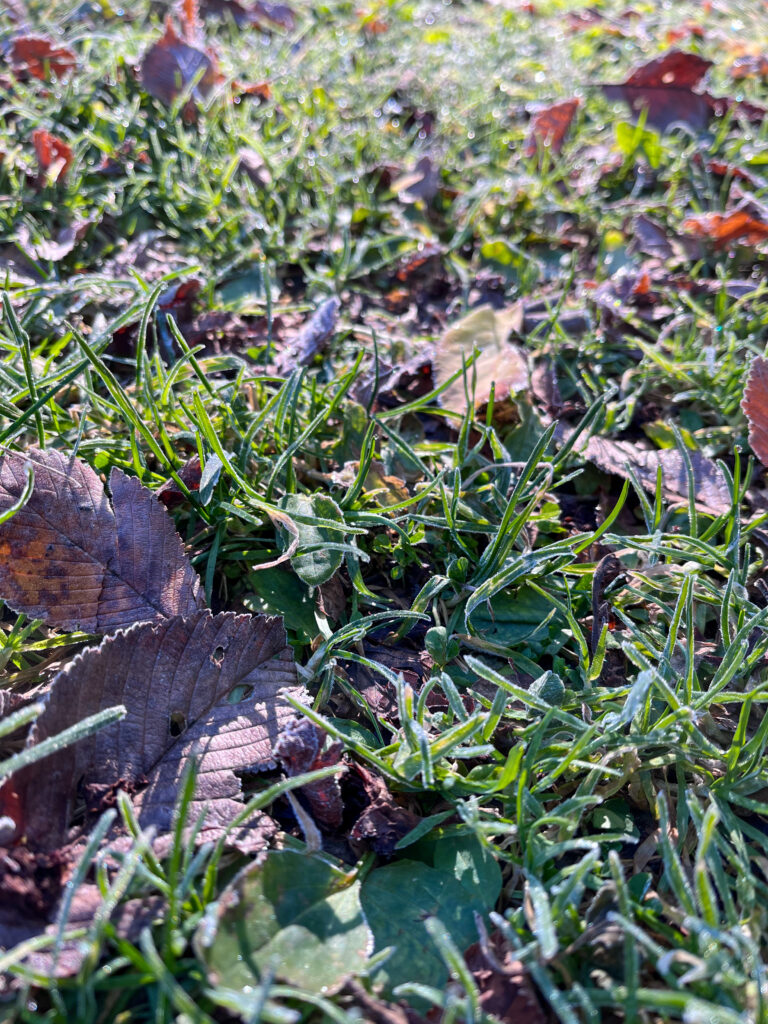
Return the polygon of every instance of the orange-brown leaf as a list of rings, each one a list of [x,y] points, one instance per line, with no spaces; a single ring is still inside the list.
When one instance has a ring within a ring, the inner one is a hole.
[[[15,71],[28,74],[42,81],[50,77],[61,77],[76,67],[77,61],[75,53],[67,47],[58,45],[48,38],[36,36],[18,36],[13,39],[11,46],[11,58]]]
[[[749,426],[749,442],[752,449],[763,464],[768,466],[768,360],[757,356],[752,362],[742,402],[742,408],[747,418]]]
[[[713,243],[716,248],[723,248],[738,242],[753,246],[768,238],[768,222],[755,218],[745,211],[741,210],[727,214],[713,213],[691,216],[684,221],[683,228],[698,237]]]
[[[26,481],[25,463],[31,464],[35,476],[34,489],[24,507],[0,526],[0,595],[11,607],[60,628],[98,633],[119,629],[143,621],[190,613],[203,604],[199,579],[188,560],[172,520],[149,489],[114,468],[110,477],[111,504],[100,478],[87,464],[57,451],[33,449],[24,455],[10,451],[0,459],[0,512],[11,508],[22,496]]]
[[[535,155],[541,146],[547,147],[553,154],[560,154],[566,135],[581,102],[578,98],[572,98],[536,111],[532,118],[528,135],[525,145],[525,155],[529,157]]]
[[[40,183],[47,181],[54,183],[64,180],[73,160],[73,152],[70,146],[60,138],[43,129],[36,129],[31,136],[37,157]]]

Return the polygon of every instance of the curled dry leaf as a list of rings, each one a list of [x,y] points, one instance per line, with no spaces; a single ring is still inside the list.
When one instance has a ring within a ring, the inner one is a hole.
[[[70,253],[84,236],[94,222],[90,220],[78,220],[59,231],[55,240],[42,239],[36,242],[32,242],[32,237],[29,227],[25,224],[20,225],[16,232],[19,245],[25,255],[37,261],[43,261],[58,262]]]
[[[32,133],[32,139],[38,163],[38,184],[55,183],[64,180],[73,160],[73,152],[70,146],[60,138],[45,130],[39,129]]]
[[[132,793],[140,826],[155,826],[160,836],[170,831],[178,788],[190,757],[200,758],[195,793],[189,816],[190,823],[208,809],[198,841],[217,840],[243,807],[238,773],[272,764],[272,747],[283,724],[295,711],[284,699],[285,692],[301,697],[293,657],[280,619],[201,610],[154,624],[145,622],[103,640],[99,646],[86,649],[55,677],[46,706],[30,733],[31,747],[105,707],[123,703],[128,713],[121,721],[18,772],[9,782],[19,799],[18,830],[32,849],[53,850],[64,840],[79,790],[84,794],[89,810],[100,811],[118,787]],[[230,839],[241,850],[260,850],[274,830],[271,820],[259,812]]]
[[[211,54],[187,43],[178,33],[170,17],[166,20],[164,35],[146,51],[140,66],[141,83],[148,93],[169,107],[186,91],[191,90],[190,101],[185,107],[185,116],[191,120],[196,116],[194,102],[208,96],[219,78],[215,59]]]
[[[768,465],[768,359],[757,357],[752,361],[742,402],[742,408],[747,418],[749,426],[749,441],[751,448],[764,465]]]
[[[18,36],[11,42],[11,60],[16,73],[27,74],[40,80],[45,80],[52,76],[58,78],[77,67],[77,59],[75,53],[67,47],[58,45],[47,37],[31,36]]]
[[[350,833],[350,839],[355,842],[361,842],[380,856],[392,856],[398,842],[422,821],[417,815],[398,802],[388,788],[383,778],[358,764],[354,764],[353,769],[360,780],[369,802],[359,816]]]
[[[728,214],[710,213],[688,217],[683,224],[683,228],[697,237],[712,242],[715,248],[725,248],[736,243],[755,245],[768,239],[768,222],[753,216],[745,210],[739,210]]]
[[[581,102],[578,98],[572,98],[537,110],[533,114],[524,150],[526,156],[530,157],[536,155],[540,147],[544,147],[554,154],[560,154],[567,133]]]
[[[529,378],[527,362],[521,350],[507,340],[512,331],[518,332],[522,329],[523,307],[518,303],[504,310],[495,310],[489,305],[478,307],[447,331],[436,345],[433,360],[433,372],[436,386],[441,386],[469,360],[476,348],[480,353],[466,373],[468,383],[476,376],[474,403],[477,409],[489,401],[492,385],[495,385],[495,399],[499,401],[514,393],[529,388]],[[464,414],[468,411],[464,377],[460,376],[440,394],[440,403],[444,408]]]
[[[59,628],[97,633],[116,630],[138,622],[194,612],[202,603],[201,587],[170,517],[150,491],[115,468],[110,477],[111,505],[99,476],[85,463],[57,451],[32,449],[25,455],[10,451],[0,459],[0,511],[6,511],[22,498],[26,482],[26,463],[34,469],[35,485],[29,500],[13,517],[0,526],[0,595],[11,607]]]
[[[311,771],[339,763],[343,748],[339,742],[330,744],[327,750],[323,750],[327,734],[307,718],[292,718],[286,722],[273,748],[273,753],[282,763],[288,776],[292,777]],[[307,800],[315,821],[320,825],[334,830],[342,824],[343,806],[338,779],[333,776],[306,785],[300,790]]]
[[[327,346],[335,331],[341,302],[334,296],[323,302],[300,330],[295,338],[277,357],[275,365],[279,373],[289,373],[298,366],[306,365]]]

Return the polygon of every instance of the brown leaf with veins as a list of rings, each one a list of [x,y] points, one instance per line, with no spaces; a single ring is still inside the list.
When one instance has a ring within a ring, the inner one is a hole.
[[[768,465],[768,360],[756,356],[752,361],[741,405],[749,424],[749,443],[753,451],[764,465]]]
[[[649,450],[631,442],[592,437],[585,445],[577,443],[576,452],[605,472],[628,478],[627,464],[631,467],[642,486],[651,493],[656,493],[657,467],[662,469],[662,492],[667,501],[680,505],[688,502],[688,479],[683,455],[675,449]],[[696,507],[702,512],[718,516],[731,510],[732,504],[727,482],[721,469],[711,460],[695,449],[688,452],[694,477]],[[566,440],[568,431],[558,431],[555,436],[561,440]]]
[[[31,36],[18,36],[11,42],[11,59],[16,73],[25,73],[40,80],[45,80],[52,76],[58,78],[77,67],[77,59],[75,53],[67,47],[58,45],[47,37]]]
[[[283,694],[303,695],[297,682],[295,665],[281,619],[201,610],[155,624],[141,623],[81,652],[55,677],[46,706],[31,731],[28,746],[33,746],[106,707],[123,704],[128,712],[121,721],[18,772],[10,781],[21,805],[17,829],[30,847],[41,851],[54,850],[64,841],[78,794],[83,793],[90,810],[99,811],[116,786],[138,793],[133,799],[140,827],[154,826],[161,837],[170,830],[180,782],[191,756],[200,758],[195,793],[188,817],[191,824],[206,806],[207,814],[197,841],[217,840],[243,807],[239,773],[273,764],[272,747],[285,721],[295,713]],[[245,851],[261,849],[275,828],[270,819],[258,812],[231,839],[231,844]]]
[[[343,748],[340,742],[331,743],[324,751],[326,732],[307,718],[294,717],[286,722],[273,748],[273,753],[282,763],[289,778],[303,773],[340,763]],[[322,827],[335,830],[342,824],[343,804],[338,779],[335,775],[303,786],[301,791],[308,803],[315,821]]]
[[[6,511],[20,499],[26,483],[25,465],[29,461],[35,473],[34,489],[25,506],[0,527],[0,596],[14,609],[63,629],[96,633],[112,631],[144,621],[192,613],[203,604],[199,580],[187,558],[171,518],[148,489],[115,468],[110,475],[111,504],[100,479],[87,464],[55,450],[32,449],[25,454],[10,452],[0,458],[0,512]]]

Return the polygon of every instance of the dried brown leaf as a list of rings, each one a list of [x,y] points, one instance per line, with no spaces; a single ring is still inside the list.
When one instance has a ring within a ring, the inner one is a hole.
[[[195,114],[195,102],[209,95],[218,79],[218,69],[214,58],[207,52],[184,41],[175,29],[172,21],[169,17],[166,21],[164,35],[146,51],[140,65],[140,76],[143,87],[152,96],[169,107],[184,93],[191,88],[190,101],[185,107],[185,118],[194,120]]]
[[[742,402],[742,407],[749,424],[749,442],[752,449],[763,464],[768,466],[768,359],[757,357],[752,361]]]
[[[715,248],[726,248],[735,243],[755,245],[768,239],[768,222],[752,215],[745,210],[738,210],[728,214],[708,213],[689,217],[683,223],[683,228],[698,237],[713,243]]]
[[[560,153],[568,130],[581,103],[580,99],[572,98],[534,111],[524,149],[525,155],[529,157],[536,155],[540,147],[544,147],[556,155]]]
[[[117,787],[133,792],[137,816],[141,827],[154,826],[161,837],[170,830],[179,784],[191,756],[199,757],[196,791],[190,811],[190,822],[207,806],[207,814],[199,841],[218,838],[242,807],[239,772],[272,764],[272,746],[284,721],[295,713],[284,697],[286,691],[300,697],[294,661],[280,619],[201,610],[155,624],[146,622],[104,639],[99,646],[85,649],[55,678],[46,707],[35,723],[28,742],[31,747],[105,707],[123,704],[128,714],[119,722],[20,771],[12,780],[21,808],[18,828],[30,847],[52,851],[63,841],[79,790],[92,811],[100,811]],[[230,841],[243,850],[260,849],[274,829],[270,819],[258,813]]]
[[[194,612],[202,603],[201,587],[170,517],[151,492],[116,468],[110,475],[111,505],[98,475],[83,462],[54,450],[32,449],[25,454],[10,452],[0,458],[0,512],[8,509],[20,499],[26,483],[25,464],[30,463],[35,473],[35,487],[25,506],[0,527],[0,594],[11,607],[66,630],[82,629],[94,633],[112,631],[138,622]]]
[[[307,718],[292,718],[286,722],[273,748],[273,753],[282,763],[288,776],[293,777],[311,771],[339,763],[343,749],[341,743],[332,743],[324,750],[326,733]],[[343,808],[340,786],[336,776],[304,785],[301,790],[308,803],[315,821],[321,826],[335,830],[342,824]]]
[[[593,437],[583,446],[576,445],[580,454],[605,472],[628,478],[627,464],[631,467],[642,486],[652,493],[656,491],[657,467],[662,467],[662,491],[667,501],[678,504],[688,502],[688,480],[685,462],[680,452],[675,449],[651,450],[640,447],[634,443]],[[732,504],[729,488],[722,470],[711,460],[697,451],[693,450],[688,452],[694,476],[696,505],[700,511],[715,515],[720,515],[730,510]]]
[[[59,45],[45,37],[28,35],[15,37],[11,44],[11,58],[15,72],[29,75],[40,80],[44,80],[52,76],[58,78],[77,67],[77,59],[75,53],[67,47]]]
[[[643,110],[647,110],[646,123],[663,131],[678,122],[685,123],[697,131],[706,127],[715,110],[716,101],[706,93],[699,93],[692,91],[713,64],[695,54],[673,49],[659,57],[636,68],[622,84],[602,84],[603,94],[610,100],[621,100],[627,104],[635,116],[639,116]]]
[[[45,130],[39,129],[32,132],[32,140],[38,163],[38,183],[42,185],[48,183],[52,184],[64,180],[73,160],[73,152],[70,146],[60,138]]]

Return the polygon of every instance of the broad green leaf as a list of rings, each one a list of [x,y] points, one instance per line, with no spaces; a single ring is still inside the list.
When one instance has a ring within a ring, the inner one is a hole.
[[[482,902],[450,872],[438,870],[414,860],[404,860],[374,870],[364,882],[361,897],[363,910],[374,936],[376,952],[393,946],[392,953],[372,977],[375,984],[383,984],[388,991],[403,983],[414,982],[441,988],[448,978],[447,969],[423,922],[428,915],[438,917],[459,949],[463,951],[478,939],[474,913],[483,913],[485,908]]]
[[[301,638],[312,640],[319,632],[314,612],[315,604],[304,583],[287,568],[274,567],[266,569],[259,569],[249,573],[248,580],[252,592],[245,595],[242,602],[246,608],[254,613],[277,614],[283,616],[286,628],[297,632]]]
[[[335,530],[325,526],[318,526],[297,522],[299,537],[298,551],[291,559],[291,565],[301,580],[310,586],[316,586],[326,582],[331,578],[342,563],[343,551],[327,547],[343,543],[345,535],[343,514],[336,503],[329,497],[320,494],[312,495],[288,494],[280,502],[280,508],[291,516],[313,517],[338,523],[341,529]]]
[[[439,870],[450,872],[470,894],[473,900],[481,902],[486,910],[492,909],[501,891],[502,882],[501,870],[491,851],[473,835],[454,837],[436,842],[434,861],[434,867]]]
[[[340,869],[329,860],[313,854],[285,850],[271,852],[263,863],[241,875],[223,897],[215,934],[211,942],[202,928],[198,935],[198,946],[216,984],[235,990],[256,984],[272,970],[279,979],[311,992],[325,992],[338,988],[346,978],[364,971],[371,944],[371,934],[362,912],[360,901],[360,883],[353,874]]]

